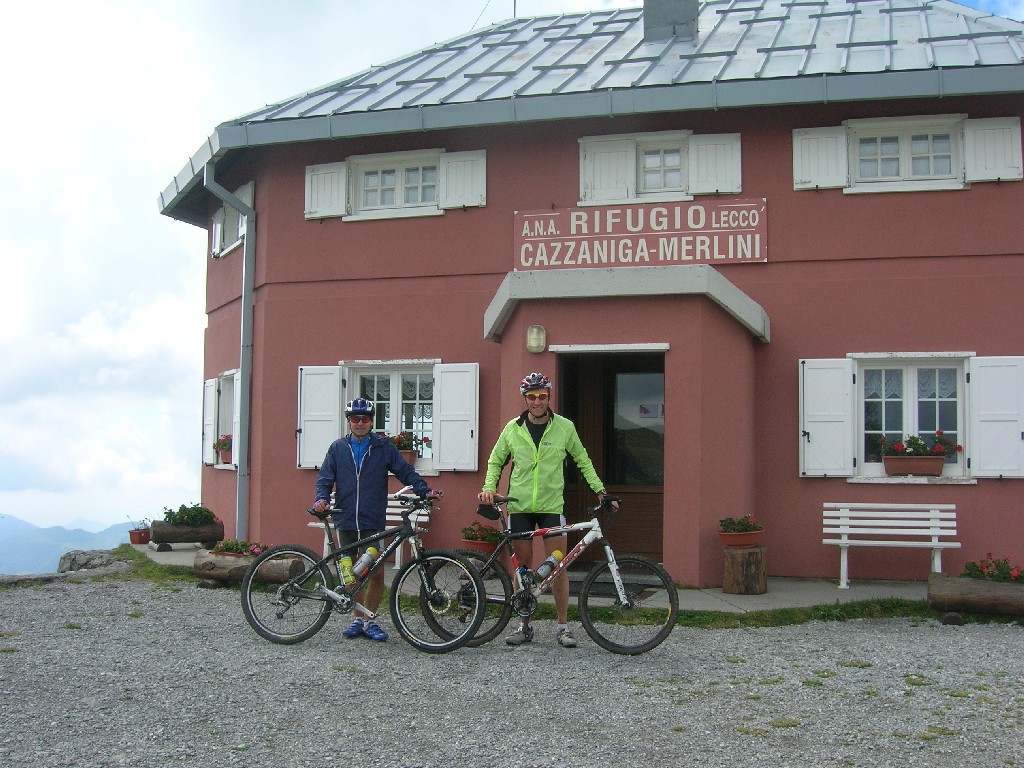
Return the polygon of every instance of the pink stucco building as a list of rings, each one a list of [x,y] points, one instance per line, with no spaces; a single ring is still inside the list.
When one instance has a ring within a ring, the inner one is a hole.
[[[1020,478],[1024,476],[1024,239],[1021,120],[1024,110],[1024,25],[952,3],[738,0],[699,4],[648,0],[643,8],[514,20],[471,33],[220,126],[160,197],[162,213],[210,231],[201,498],[225,520],[229,534],[269,542],[319,543],[304,514],[326,446],[343,431],[342,403],[358,395],[376,400],[380,431],[413,430],[431,440],[416,466],[446,496],[429,534],[430,544],[452,547],[472,519],[489,451],[502,425],[523,409],[516,384],[527,371],[542,370],[554,379],[555,410],[573,418],[606,486],[627,501],[607,531],[616,549],[654,556],[684,585],[721,584],[720,518],[751,513],[765,523],[769,575],[836,578],[838,551],[821,543],[823,501],[956,503],[961,549],[946,552],[947,574],[991,552],[1020,557],[1024,549]],[[938,431],[964,446],[937,478],[888,477],[882,467],[878,439]],[[864,548],[851,553],[852,578],[926,579],[928,550]],[[594,498],[570,470],[565,512],[571,519]],[[217,463],[212,442],[226,432],[235,436],[231,464]]]

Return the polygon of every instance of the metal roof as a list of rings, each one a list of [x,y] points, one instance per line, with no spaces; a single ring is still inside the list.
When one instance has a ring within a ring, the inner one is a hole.
[[[582,117],[835,101],[1024,92],[1024,24],[944,0],[708,0],[700,5],[697,38],[645,42],[642,7],[511,20],[469,33],[222,123],[160,197],[160,209],[166,214],[205,227],[206,204],[194,188],[201,182],[204,165],[245,147],[375,134]]]

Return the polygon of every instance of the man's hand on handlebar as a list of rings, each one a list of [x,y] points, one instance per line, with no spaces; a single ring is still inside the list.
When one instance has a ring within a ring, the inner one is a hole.
[[[316,512],[324,512],[330,508],[330,501],[327,499],[319,499],[312,505],[311,509]]]
[[[425,499],[432,499],[441,498],[444,494],[443,490],[437,489],[432,489],[427,492]]]
[[[613,510],[618,510],[619,506],[619,497],[613,496],[604,491],[598,493],[598,497],[602,504],[609,504]]]

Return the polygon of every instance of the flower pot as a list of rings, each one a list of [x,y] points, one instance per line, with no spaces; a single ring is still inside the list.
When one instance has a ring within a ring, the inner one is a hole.
[[[498,543],[475,540],[470,540],[462,539],[462,548],[467,549],[471,549],[479,551],[486,555],[490,555],[497,549]]]
[[[405,461],[411,465],[415,467],[415,464],[417,456],[417,450],[406,450],[400,449],[399,451]]]
[[[754,547],[759,545],[763,534],[763,530],[736,532],[729,532],[719,531],[718,533],[723,546],[728,547]]]
[[[130,543],[134,545],[140,545],[149,543],[150,539],[150,528],[137,529],[129,530]]]
[[[219,464],[232,464],[232,453],[231,449],[228,449],[219,451]]]
[[[930,476],[941,476],[945,460],[945,455],[925,456],[914,456],[883,456],[883,462],[886,474],[892,476],[907,475]]]

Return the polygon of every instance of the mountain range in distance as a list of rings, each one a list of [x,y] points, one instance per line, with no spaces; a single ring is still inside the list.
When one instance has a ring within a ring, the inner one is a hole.
[[[133,527],[129,522],[114,525],[97,532],[92,532],[77,528],[69,529],[59,526],[42,528],[9,515],[0,515],[0,574],[15,575],[51,573],[56,572],[61,555],[73,550],[107,550],[129,541],[128,530]]]

